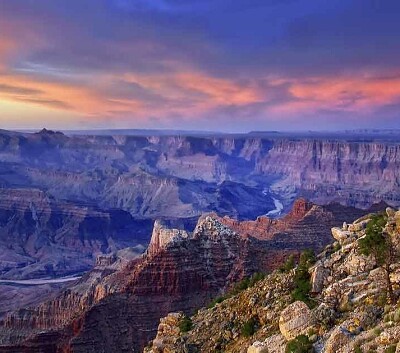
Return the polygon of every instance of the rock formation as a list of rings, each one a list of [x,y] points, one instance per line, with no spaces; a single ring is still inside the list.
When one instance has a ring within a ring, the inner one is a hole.
[[[255,272],[265,272],[275,270],[290,253],[296,254],[302,249],[312,247],[318,250],[331,240],[320,233],[304,232],[304,227],[321,228],[328,232],[333,225],[343,223],[341,206],[326,208],[309,204],[300,199],[286,219],[287,229],[280,225],[278,231],[269,231],[268,237],[258,234],[259,227],[246,228],[237,223],[235,227],[230,228],[231,220],[213,215],[205,215],[200,218],[193,232],[168,228],[161,222],[156,222],[148,250],[142,257],[125,262],[118,259],[99,257],[96,268],[56,297],[35,307],[27,308],[10,314],[4,319],[0,337],[1,351],[7,346],[14,347],[19,345],[29,352],[33,341],[46,332],[58,333],[59,339],[52,338],[53,350],[65,349],[71,352],[97,352],[101,347],[107,352],[126,352],[143,347],[156,333],[158,320],[169,312],[179,310],[189,313],[209,302],[214,297],[227,290],[235,283]],[[356,217],[362,214],[360,210],[352,209]],[[296,217],[297,227],[288,221]],[[51,344],[42,338],[46,344]]]
[[[212,308],[200,310],[189,319],[191,326],[185,331],[180,330],[183,314],[177,313],[168,316],[179,318],[178,322],[168,321],[168,330],[158,329],[156,340],[145,349],[145,353],[190,352],[259,352],[282,353],[286,351],[299,351],[333,353],[368,352],[400,352],[400,314],[399,303],[389,302],[385,290],[385,276],[381,267],[377,267],[372,258],[368,258],[360,253],[359,240],[366,236],[366,227],[371,217],[367,215],[351,224],[344,224],[342,228],[332,228],[337,241],[327,246],[316,258],[316,262],[308,268],[310,275],[310,288],[315,288],[308,293],[308,305],[300,301],[293,302],[293,294],[297,287],[296,280],[300,267],[290,270],[275,272],[246,289],[219,302]],[[400,238],[400,233],[397,228],[399,211],[395,211],[389,208],[386,212],[387,216],[386,230],[394,243]],[[400,258],[392,264],[391,279],[395,289],[396,300],[400,299]],[[252,330],[248,330],[250,322]]]

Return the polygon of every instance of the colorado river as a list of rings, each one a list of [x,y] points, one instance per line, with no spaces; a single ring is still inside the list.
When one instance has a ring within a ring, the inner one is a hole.
[[[38,279],[16,280],[4,280],[0,279],[0,284],[22,285],[30,285],[30,286],[34,285],[55,284],[64,283],[73,281],[77,280],[81,278],[81,276],[72,276],[70,277],[54,278]]]
[[[273,198],[274,203],[275,207],[275,209],[270,211],[265,215],[269,216],[279,216],[283,210],[284,208],[283,204],[277,199]]]

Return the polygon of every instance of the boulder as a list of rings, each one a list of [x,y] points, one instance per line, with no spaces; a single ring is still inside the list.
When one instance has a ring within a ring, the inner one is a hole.
[[[271,336],[266,339],[265,339],[264,343],[268,348],[268,352],[271,353],[285,353],[286,343],[285,338],[280,334],[276,334],[272,336]]]
[[[357,253],[357,252],[353,251],[347,258],[345,262],[344,267],[346,269],[347,273],[354,276],[359,274],[362,273],[371,271],[375,266],[376,264],[373,257],[371,256],[368,257]]]
[[[314,269],[311,275],[311,282],[312,286],[311,291],[313,293],[319,293],[322,291],[325,279],[326,279],[330,272],[321,265],[323,264],[319,264],[314,267]]]
[[[334,328],[328,339],[325,344],[325,348],[324,353],[346,353],[351,351],[350,345],[353,339],[352,334],[346,330],[348,329],[341,327],[343,326],[339,326]]]
[[[364,229],[365,229],[367,225],[370,220],[371,219],[367,219],[356,223],[351,224],[348,226],[348,230],[351,232],[359,232]]]
[[[264,342],[256,341],[252,344],[252,345],[248,347],[247,352],[248,353],[268,353],[268,347]]]
[[[314,316],[317,321],[327,327],[333,325],[334,321],[336,317],[336,313],[334,309],[330,307],[326,304],[325,303],[321,303],[318,307],[314,309]]]
[[[311,311],[305,303],[301,301],[296,301],[284,309],[281,313],[279,320],[279,327],[282,334],[286,340],[290,340],[295,338],[299,335],[303,334],[307,334],[310,328],[312,328],[315,322]]]
[[[390,207],[387,207],[386,209],[386,213],[389,218],[394,218],[396,211]]]
[[[331,230],[332,235],[336,241],[337,240],[340,244],[344,244],[342,243],[351,236],[351,233],[349,231],[345,231],[340,228],[336,227],[333,227]],[[350,224],[349,227],[351,226]]]

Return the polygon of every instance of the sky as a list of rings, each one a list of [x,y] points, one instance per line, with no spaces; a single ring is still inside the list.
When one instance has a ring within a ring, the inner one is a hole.
[[[0,0],[0,128],[48,128],[57,129],[136,128],[188,129],[228,131],[273,130],[326,130],[372,128],[400,128],[400,1],[396,0],[83,0]]]

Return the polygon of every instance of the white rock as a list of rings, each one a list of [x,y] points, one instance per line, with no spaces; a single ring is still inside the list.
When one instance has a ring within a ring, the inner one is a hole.
[[[349,238],[351,234],[350,233],[349,231],[345,231],[340,228],[336,227],[334,227],[331,229],[332,235],[336,241],[337,240],[339,243],[343,243],[343,241]]]
[[[301,301],[296,301],[284,309],[281,313],[279,321],[279,327],[282,334],[287,340],[293,339],[302,334],[306,334],[309,330],[314,324],[314,319],[311,311],[305,303]]]
[[[262,342],[258,341],[255,341],[252,345],[248,347],[247,352],[248,353],[268,353],[268,348],[266,344]]]

